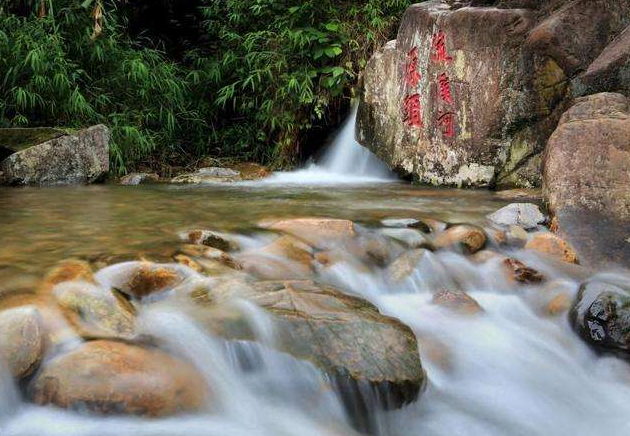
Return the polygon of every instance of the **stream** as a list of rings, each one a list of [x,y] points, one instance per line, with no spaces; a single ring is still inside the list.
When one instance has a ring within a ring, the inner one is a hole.
[[[624,274],[620,272],[594,272],[585,267],[562,265],[520,248],[498,246],[490,242],[493,251],[521,260],[545,276],[543,283],[523,285],[505,279],[496,260],[481,260],[452,249],[433,251],[408,277],[396,284],[386,278],[386,267],[367,266],[362,258],[347,250],[339,261],[328,266],[316,265],[311,278],[363,298],[410,327],[418,339],[422,364],[428,375],[428,385],[417,401],[395,410],[374,409],[365,418],[371,433],[386,436],[440,436],[629,435],[630,423],[626,415],[630,399],[630,367],[619,358],[597,355],[571,329],[565,312],[558,315],[548,313],[548,304],[561,293],[572,300],[582,280],[596,274]],[[345,151],[333,145],[337,157],[293,173],[279,173],[267,180],[240,184],[203,186],[158,184],[133,187],[98,185],[85,187],[0,189],[0,295],[34,286],[60,259],[77,258],[92,262],[99,283],[107,283],[114,267],[139,258],[169,264],[178,247],[178,231],[205,227],[238,239],[241,252],[266,245],[272,237],[256,225],[267,218],[324,217],[352,220],[360,233],[381,232],[384,219],[417,219],[429,222],[469,223],[490,228],[486,215],[510,203],[510,199],[489,191],[424,188],[397,181],[362,151],[357,156],[353,138],[344,138]],[[164,348],[194,364],[213,391],[214,401],[198,412],[163,418],[102,416],[79,410],[68,411],[26,402],[23,386],[16,386],[6,370],[0,369],[0,436],[209,436],[356,435],[352,420],[328,377],[314,366],[273,349],[277,337],[273,323],[259,308],[243,303],[259,341],[226,342],[200,328],[176,303],[144,302],[138,306],[138,331],[161,338]],[[454,283],[478,302],[484,311],[475,317],[464,316],[431,303],[433,290],[452,287]]]

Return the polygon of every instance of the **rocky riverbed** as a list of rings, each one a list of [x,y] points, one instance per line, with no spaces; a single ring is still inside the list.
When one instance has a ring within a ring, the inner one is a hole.
[[[309,187],[152,185],[141,187],[103,186],[0,191],[3,202],[13,205],[2,217],[4,241],[1,254],[0,345],[5,370],[1,387],[10,416],[0,417],[0,429],[7,435],[50,434],[105,435],[131,431],[154,435],[180,434],[243,434],[255,426],[255,434],[405,434],[409,431],[439,435],[451,434],[464,425],[473,434],[548,434],[569,430],[578,435],[606,423],[607,434],[623,434],[627,426],[617,418],[629,396],[626,302],[630,278],[622,272],[599,273],[581,259],[567,242],[550,232],[535,191],[497,195],[490,192],[425,189],[394,183],[332,190]],[[55,217],[60,212],[75,211],[63,222]],[[545,397],[545,409],[533,404]],[[574,418],[576,410],[584,411],[578,423]],[[89,203],[107,206],[100,211]]]

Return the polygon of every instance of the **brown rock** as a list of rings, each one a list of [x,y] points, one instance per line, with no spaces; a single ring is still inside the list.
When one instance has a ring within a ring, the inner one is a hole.
[[[562,261],[575,264],[579,263],[576,253],[572,249],[563,239],[551,233],[538,233],[525,245],[525,249],[535,250],[536,251],[543,254]]]
[[[474,315],[483,312],[483,310],[476,300],[475,300],[466,293],[462,291],[455,292],[447,290],[441,290],[434,294],[432,301],[432,303],[446,308],[452,311],[468,315]]]
[[[142,184],[146,183],[155,182],[159,181],[159,176],[153,173],[149,174],[150,173],[130,173],[120,179],[120,184],[125,185],[133,186]]]
[[[630,14],[630,5],[627,1],[609,0],[573,0],[554,12],[530,32],[526,43],[527,47],[539,53],[552,58],[564,71],[567,76],[572,76],[576,73],[585,70],[588,66],[617,35],[628,25]]]
[[[278,238],[269,244],[257,250],[257,252],[269,255],[282,257],[301,264],[307,268],[312,268],[313,256],[313,249],[308,245],[302,242],[298,239],[288,235],[285,235]]]
[[[560,294],[555,297],[548,303],[546,307],[546,311],[549,315],[554,316],[567,312],[571,306],[571,301],[567,294]]]
[[[233,170],[240,172],[241,180],[258,180],[267,177],[271,174],[269,170],[265,167],[256,163],[250,162],[244,162],[233,166]]]
[[[40,313],[34,306],[25,306],[11,309],[0,312],[0,358],[8,365],[8,369],[13,376],[19,380],[33,373],[41,362],[45,348],[45,334]]]
[[[248,284],[236,281],[233,286],[220,286],[211,289],[212,301],[222,302],[234,298],[245,299],[259,306],[272,317],[278,337],[276,343],[280,350],[298,359],[309,361],[334,378],[368,384],[377,390],[389,394],[381,398],[388,407],[400,406],[416,399],[426,383],[426,376],[420,361],[416,339],[412,331],[398,320],[380,314],[377,308],[365,300],[345,294],[336,289],[306,280],[296,281],[271,281]],[[241,315],[236,317],[228,307],[203,304],[199,309],[192,312],[192,316],[216,334],[229,339],[256,339],[251,329],[251,323]]]
[[[448,228],[443,232],[437,235],[433,242],[435,248],[459,247],[469,254],[473,254],[485,247],[487,240],[485,233],[480,227],[464,224],[457,224]]]
[[[507,273],[510,280],[520,283],[529,284],[534,284],[542,282],[545,278],[539,272],[534,269],[527,266],[522,262],[513,258],[509,258],[503,261],[503,265]]]
[[[627,98],[619,94],[603,93],[577,99],[573,107],[564,114],[558,128],[549,139],[544,162],[544,192],[548,202],[550,211],[556,217],[557,233],[574,246],[581,260],[589,264],[600,265],[611,263],[626,265],[630,262],[630,244],[626,241],[630,235],[630,134],[630,110]]]
[[[306,265],[302,263],[262,253],[252,252],[238,255],[236,258],[240,265],[242,265],[243,271],[253,275],[263,280],[294,280],[310,278],[313,273],[312,265]]]
[[[238,244],[227,236],[214,231],[198,229],[180,233],[180,239],[189,244],[203,245],[215,248],[225,252],[238,249]]]
[[[242,269],[242,266],[229,254],[221,250],[211,247],[200,245],[188,244],[181,247],[181,252],[186,255],[194,257],[200,257],[218,262],[226,267],[238,270]]]
[[[47,273],[47,274],[42,285],[42,290],[45,292],[50,292],[55,285],[63,282],[79,280],[94,283],[94,278],[93,273],[90,265],[86,262],[79,260],[71,259],[63,261],[57,266]]]
[[[579,95],[586,95],[600,92],[609,91],[623,92],[626,96],[630,96],[630,84],[627,78],[630,77],[630,25],[614,40],[610,43],[597,59],[591,63],[586,72],[573,81],[573,85]]]
[[[314,247],[322,249],[330,248],[335,245],[347,241],[355,236],[354,222],[348,220],[327,218],[297,218],[294,219],[267,220],[259,223],[259,227],[280,231],[299,239]]]
[[[190,365],[157,349],[149,348],[118,342],[100,340],[86,343],[76,349],[49,362],[33,382],[29,390],[29,397],[36,403],[42,405],[52,404],[59,407],[71,409],[85,409],[102,414],[130,414],[157,417],[198,410],[204,403],[208,395],[203,377]]]
[[[132,275],[126,286],[120,290],[136,298],[141,298],[154,293],[160,292],[177,284],[181,279],[177,272],[170,268],[158,266],[147,262],[140,265],[138,267]]]

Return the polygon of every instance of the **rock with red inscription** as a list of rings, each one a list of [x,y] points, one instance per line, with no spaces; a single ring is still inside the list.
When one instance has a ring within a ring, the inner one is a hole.
[[[630,101],[624,95],[612,93],[603,93],[577,99],[573,107],[564,114],[557,129],[549,140],[546,152],[544,168],[544,192],[551,212],[555,217],[554,221],[557,234],[563,238],[575,249],[580,260],[586,264],[604,264],[611,263],[626,266],[630,263],[630,145]]]
[[[614,0],[479,0],[472,1],[434,0],[411,5],[403,16],[397,37],[375,53],[366,67],[357,121],[357,135],[360,143],[373,151],[394,170],[423,182],[437,185],[519,187],[536,187],[541,185],[542,150],[572,98],[571,80],[585,70],[630,22],[630,2]],[[593,66],[593,71],[585,76],[583,89],[587,77],[592,78],[588,89],[611,90],[610,86],[627,87],[627,39],[623,34]],[[616,77],[609,81],[609,70]]]
[[[501,9],[494,7],[470,7],[458,8],[445,1],[435,0],[410,6],[403,17],[396,40],[389,43],[372,57],[366,68],[357,122],[359,142],[373,151],[397,172],[412,176],[422,182],[438,185],[477,186],[491,185],[532,187],[540,184],[540,152],[559,117],[554,112],[556,102],[540,97],[540,89],[549,95],[548,83],[556,83],[554,72],[523,48],[528,33],[537,23],[537,14],[529,9]]]

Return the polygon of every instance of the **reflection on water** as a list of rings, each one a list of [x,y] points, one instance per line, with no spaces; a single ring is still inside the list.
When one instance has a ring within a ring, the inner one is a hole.
[[[225,231],[249,231],[260,219],[276,216],[280,217],[302,215],[335,217],[366,221],[392,216],[429,216],[455,221],[474,221],[504,204],[490,193],[481,191],[419,189],[403,184],[382,185],[340,188],[330,187],[236,187],[222,186],[199,187],[164,185],[133,187],[111,186],[94,186],[70,188],[44,188],[0,189],[0,277],[7,277],[7,269],[37,274],[64,258],[75,257],[94,259],[104,256],[113,259],[133,259],[143,255],[157,257],[171,255],[177,231],[188,228],[209,228]]]

